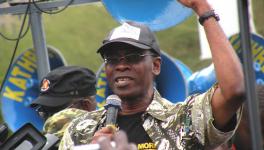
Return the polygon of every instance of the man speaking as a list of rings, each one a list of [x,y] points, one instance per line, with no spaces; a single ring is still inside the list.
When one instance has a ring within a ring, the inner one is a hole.
[[[122,111],[119,111],[116,124],[118,130],[124,130],[128,136],[128,141],[136,144],[139,149],[159,149],[163,150],[168,149],[209,149],[217,146],[227,141],[233,135],[239,121],[241,114],[240,108],[244,100],[245,89],[243,72],[239,61],[233,49],[218,23],[219,17],[213,10],[206,0],[178,0],[184,5],[191,8],[198,14],[200,23],[203,25],[211,48],[212,58],[215,67],[218,83],[206,92],[202,94],[190,96],[185,102],[174,104],[163,98],[154,87],[154,78],[161,72],[161,64],[160,49],[154,34],[147,26],[132,22],[125,23],[111,31],[105,39],[98,51],[104,59],[106,76],[110,87],[114,94],[118,96],[121,100],[121,107]],[[60,149],[69,149],[76,145],[80,145],[94,143],[102,136],[112,138],[114,132],[113,128],[106,127],[105,123],[106,119],[106,109],[96,111],[87,113],[73,121],[70,126],[66,131],[60,144]]]

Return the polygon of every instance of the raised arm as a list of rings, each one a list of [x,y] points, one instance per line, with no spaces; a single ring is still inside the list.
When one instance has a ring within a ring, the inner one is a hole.
[[[245,87],[244,86],[244,78],[242,68],[239,60],[236,54],[228,40],[225,35],[222,29],[217,21],[214,17],[211,17],[203,22],[204,29],[208,40],[212,55],[212,60],[214,64],[217,78],[219,84],[219,88],[217,88],[213,96],[212,101],[212,108],[214,119],[214,125],[219,129],[227,129],[230,121],[238,109],[242,104],[244,100]],[[192,8],[196,12],[199,17],[203,15],[213,9],[206,0],[179,0],[179,2],[188,7]]]

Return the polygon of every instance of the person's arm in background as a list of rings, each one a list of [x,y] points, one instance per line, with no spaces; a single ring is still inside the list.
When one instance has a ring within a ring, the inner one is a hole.
[[[61,139],[63,135],[64,132],[69,124],[73,119],[78,117],[86,113],[87,111],[79,109],[73,108],[69,108],[62,110],[54,114],[46,120],[43,127],[43,131],[44,133],[48,133],[56,135],[57,137]]]
[[[245,89],[244,84],[244,79],[242,67],[238,58],[230,43],[226,37],[222,29],[219,24],[214,17],[210,17],[209,19],[205,20],[203,24],[206,35],[208,40],[212,55],[212,60],[214,64],[219,88],[217,88],[212,98],[212,110],[214,119],[214,123],[215,127],[221,130],[229,130],[229,123],[232,119],[236,113],[238,109],[242,104],[244,100]],[[178,1],[187,7],[192,8],[196,12],[198,16],[201,16],[207,12],[214,9],[210,5],[206,0],[180,0]]]

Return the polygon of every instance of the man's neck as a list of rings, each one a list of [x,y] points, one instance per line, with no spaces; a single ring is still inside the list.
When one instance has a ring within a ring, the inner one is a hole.
[[[151,92],[147,94],[142,97],[135,98],[132,100],[122,100],[121,107],[122,105],[122,111],[119,113],[122,115],[128,115],[137,113],[142,112],[144,112],[148,107],[152,101],[154,93],[154,91]]]

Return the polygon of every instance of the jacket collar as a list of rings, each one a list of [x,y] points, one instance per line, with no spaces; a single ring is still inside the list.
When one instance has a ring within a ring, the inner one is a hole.
[[[169,109],[172,109],[175,105],[166,99],[161,97],[159,93],[155,88],[154,90],[154,94],[153,99],[151,103],[148,107],[146,111],[146,113],[150,114],[150,115],[159,120],[164,121],[166,120],[169,114],[168,113]]]

